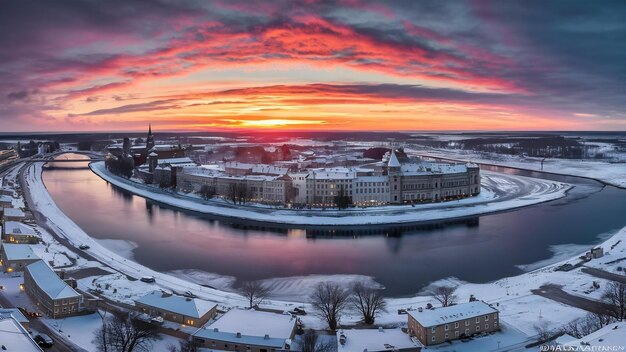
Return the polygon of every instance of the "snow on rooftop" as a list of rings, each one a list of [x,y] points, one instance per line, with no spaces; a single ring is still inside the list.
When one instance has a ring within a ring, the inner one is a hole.
[[[52,299],[58,299],[80,297],[80,294],[78,293],[66,283],[43,261],[41,260],[28,265],[25,270],[30,274],[34,281],[39,287],[42,290]]]
[[[605,347],[611,347],[613,346],[618,347],[623,346],[626,342],[626,322],[618,322],[606,326],[580,339],[578,339],[565,343],[564,346],[571,347],[586,347],[590,346]],[[588,350],[592,350],[590,347]]]
[[[31,245],[23,244],[15,244],[3,243],[1,249],[5,254],[5,258],[10,261],[16,260],[39,259],[39,258],[32,250]]]
[[[21,324],[11,317],[4,318],[0,317],[0,350],[11,352],[42,352],[41,348],[34,342],[26,330],[21,325]]]
[[[20,222],[12,221],[8,221],[4,223],[5,229],[6,230],[4,230],[6,234],[34,234],[34,230],[31,227],[24,224]]]
[[[385,351],[395,351],[403,349],[417,349],[422,346],[413,341],[410,336],[398,329],[352,329],[350,330],[343,330],[337,331],[338,352],[361,352],[366,351],[370,352]],[[341,345],[340,340],[342,335],[345,336],[345,343]]]
[[[403,164],[401,167],[401,174],[407,176],[411,175],[415,175],[439,173],[463,173],[467,171],[467,166],[463,164],[456,164],[434,163],[411,163],[407,164]]]
[[[11,203],[13,198],[7,195],[0,195],[0,202],[7,203]]]
[[[211,302],[199,299],[194,299],[176,295],[165,296],[159,291],[154,291],[136,300],[136,303],[139,303],[178,314],[184,315],[188,317],[201,318],[217,305]]]
[[[13,318],[20,323],[29,323],[29,321],[18,308],[0,308],[0,319]]]
[[[23,211],[17,208],[4,208],[3,211],[4,216],[13,217],[24,217],[25,215]]]
[[[408,313],[424,327],[430,327],[466,319],[498,312],[499,311],[482,301],[475,301],[473,302],[458,304],[452,306],[429,309],[423,309],[421,312],[417,311],[409,311]]]
[[[296,319],[288,315],[251,310],[233,309],[227,312],[213,323],[200,329],[194,333],[194,336],[202,338],[264,346],[269,346],[277,348],[283,348],[286,340],[290,339],[295,327]]]
[[[395,153],[396,152],[392,150],[392,151],[387,164],[388,167],[400,167],[401,165]]]

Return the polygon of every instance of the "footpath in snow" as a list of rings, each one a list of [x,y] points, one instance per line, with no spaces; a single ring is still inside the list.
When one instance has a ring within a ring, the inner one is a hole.
[[[103,162],[90,163],[91,169],[99,176],[108,182],[120,188],[142,197],[174,207],[222,217],[234,218],[258,222],[288,224],[293,225],[334,226],[412,223],[466,217],[514,209],[557,199],[565,196],[571,185],[564,183],[534,178],[482,171],[482,189],[480,195],[456,201],[449,201],[440,203],[420,204],[413,207],[409,205],[350,209],[346,210],[300,210],[278,209],[261,206],[236,206],[220,199],[205,201],[201,199],[163,190],[113,175],[106,170]]]

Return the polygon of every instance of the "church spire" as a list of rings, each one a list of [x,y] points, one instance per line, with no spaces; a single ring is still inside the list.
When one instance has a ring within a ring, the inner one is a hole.
[[[151,124],[149,124],[149,128],[147,137],[146,142],[146,149],[149,153],[149,150],[153,148],[155,144],[154,141],[154,139],[151,128]]]

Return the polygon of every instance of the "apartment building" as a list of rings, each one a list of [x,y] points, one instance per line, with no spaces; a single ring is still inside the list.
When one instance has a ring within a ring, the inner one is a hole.
[[[449,341],[466,337],[481,333],[497,331],[500,329],[499,320],[499,311],[483,301],[472,301],[474,302],[464,303],[446,307],[427,309],[420,309],[408,312],[408,325],[409,333],[413,335],[425,345],[434,345]]]

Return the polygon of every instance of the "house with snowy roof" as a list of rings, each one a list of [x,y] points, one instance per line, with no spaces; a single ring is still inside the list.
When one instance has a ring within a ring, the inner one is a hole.
[[[0,208],[11,208],[12,206],[12,202],[13,198],[11,196],[7,195],[0,195]]]
[[[29,244],[18,244],[4,243],[0,249],[0,266],[4,272],[8,272],[23,271],[26,266],[40,259],[32,250]]]
[[[14,319],[19,323],[27,330],[29,329],[29,321],[24,315],[18,308],[0,308],[0,319],[9,318],[13,317],[12,318]]]
[[[6,242],[10,243],[25,244],[35,244],[39,242],[39,237],[35,233],[33,228],[24,224],[20,222],[12,221],[8,221],[4,223],[2,231],[2,239]]]
[[[295,333],[297,319],[288,315],[252,310],[232,309],[212,323],[199,329],[192,335],[192,339],[202,347],[214,350],[260,352],[272,352],[290,349]]]
[[[3,208],[2,213],[2,218],[3,222],[14,221],[21,221],[25,218],[25,214],[21,209],[15,208]]]
[[[422,344],[413,340],[413,338],[400,329],[384,329],[381,327],[377,329],[359,329],[339,330],[336,332],[337,338],[337,352],[361,352],[365,351],[370,352],[397,351],[395,352],[417,352],[421,351]]]
[[[482,333],[487,333],[500,330],[499,319],[499,311],[483,301],[473,301],[473,302],[458,304],[446,307],[427,309],[420,308],[416,311],[408,311],[408,324],[409,332],[425,345],[433,345]]]
[[[44,313],[53,319],[65,317],[73,315],[80,311],[82,302],[82,295],[76,291],[64,281],[41,259],[25,267],[24,274],[24,289],[29,296]]]
[[[17,320],[10,316],[0,315],[0,350],[4,351],[35,352],[42,352],[42,350],[32,338],[28,332]]]
[[[190,326],[199,327],[205,324],[216,315],[217,309],[217,305],[211,302],[199,299],[170,294],[159,291],[153,291],[135,301],[135,305],[137,309],[153,318],[160,317],[165,320]]]

